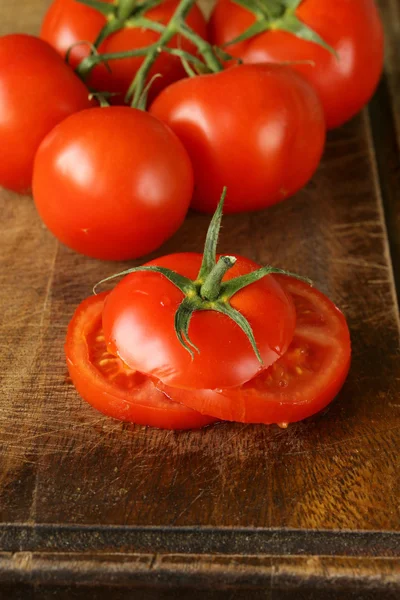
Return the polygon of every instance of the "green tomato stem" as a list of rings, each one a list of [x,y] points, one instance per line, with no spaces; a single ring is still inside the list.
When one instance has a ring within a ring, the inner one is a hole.
[[[220,293],[222,280],[224,276],[234,265],[237,259],[232,256],[221,256],[206,279],[200,290],[200,296],[204,299],[213,302],[219,297]]]

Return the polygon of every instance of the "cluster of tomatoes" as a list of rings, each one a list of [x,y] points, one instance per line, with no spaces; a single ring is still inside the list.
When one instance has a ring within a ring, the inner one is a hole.
[[[296,193],[315,174],[324,148],[326,130],[340,125],[356,114],[373,95],[383,67],[383,31],[374,0],[239,0],[218,0],[208,23],[193,0],[54,0],[45,16],[39,38],[17,33],[0,38],[0,143],[5,150],[0,166],[0,185],[21,194],[32,191],[39,216],[59,240],[76,251],[98,259],[122,260],[138,258],[154,250],[179,229],[189,208],[214,214],[204,255],[181,254],[163,258],[129,274],[110,294],[99,294],[82,303],[70,324],[66,349],[71,376],[81,395],[100,410],[117,418],[160,427],[185,428],[201,426],[218,419],[265,423],[294,421],[309,416],[327,404],[342,386],[350,364],[350,340],[345,319],[329,300],[303,280],[269,270],[238,256],[218,258],[215,252],[221,191],[226,185],[225,213],[263,209]]]

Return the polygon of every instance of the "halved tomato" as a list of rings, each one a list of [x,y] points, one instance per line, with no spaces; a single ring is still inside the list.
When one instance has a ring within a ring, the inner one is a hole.
[[[327,406],[335,397],[343,385],[350,367],[351,349],[350,336],[345,317],[333,303],[323,294],[308,284],[288,276],[273,275],[284,290],[292,296],[296,309],[297,319],[294,337],[286,353],[277,361],[250,381],[239,387],[222,390],[180,390],[166,386],[157,381],[157,387],[179,402],[200,412],[214,415],[220,419],[249,423],[280,424],[298,421],[310,416]]]
[[[75,387],[84,400],[103,413],[117,419],[143,425],[148,425],[164,429],[190,429],[203,427],[216,421],[214,417],[206,416],[173,401],[155,387],[154,383],[146,376],[130,369],[117,357],[107,353],[102,326],[102,312],[107,292],[86,299],[78,307],[69,325],[65,347],[68,369]]]

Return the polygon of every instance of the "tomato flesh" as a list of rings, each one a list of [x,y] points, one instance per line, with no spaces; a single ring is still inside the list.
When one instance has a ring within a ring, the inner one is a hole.
[[[272,276],[277,278],[280,284],[286,292],[291,294],[296,308],[297,321],[294,337],[286,353],[271,366],[250,381],[239,387],[227,390],[194,390],[189,393],[157,383],[158,387],[179,401],[194,409],[211,414],[221,419],[249,423],[287,423],[301,420],[321,410],[331,402],[340,390],[346,378],[350,367],[351,349],[349,332],[345,318],[330,300],[319,291],[302,282],[286,276]]]
[[[287,349],[292,339],[295,326],[295,314],[292,301],[276,280],[268,276],[241,290],[232,297],[231,305],[245,316],[252,327],[258,348],[265,364],[261,366],[247,337],[237,324],[225,315],[211,310],[199,311],[194,313],[190,322],[189,333],[191,339],[201,352],[195,353],[193,359],[177,338],[174,328],[175,313],[183,299],[183,293],[161,274],[148,272],[136,272],[125,277],[110,294],[106,301],[103,316],[103,325],[109,350],[120,357],[127,365],[173,386],[188,389],[219,388],[239,385],[250,379],[262,369],[276,361]],[[147,264],[169,268],[193,280],[197,277],[202,259],[202,254],[182,253],[162,257]],[[224,280],[249,273],[259,268],[258,264],[242,257],[237,257],[237,263],[225,275]]]
[[[162,392],[157,390],[153,382],[146,376],[130,369],[118,358],[107,352],[101,318],[107,292],[96,296],[90,297],[81,303],[77,309],[69,325],[65,349],[69,373],[76,388],[82,398],[102,413],[119,420],[168,429],[186,429],[199,428],[215,422],[215,418],[204,415],[171,400]]]

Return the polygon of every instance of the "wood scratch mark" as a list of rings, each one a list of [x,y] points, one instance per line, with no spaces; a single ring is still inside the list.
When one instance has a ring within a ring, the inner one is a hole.
[[[175,525],[178,520],[197,502],[204,494],[206,489],[202,489],[196,497],[181,511],[177,517],[173,520],[172,525]]]

